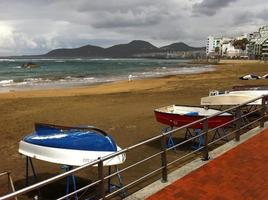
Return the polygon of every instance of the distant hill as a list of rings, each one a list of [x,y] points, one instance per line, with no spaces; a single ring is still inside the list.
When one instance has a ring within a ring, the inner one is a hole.
[[[127,44],[121,44],[110,47],[106,49],[106,56],[109,57],[130,57],[136,54],[146,53],[157,52],[159,51],[159,49],[150,43],[145,41],[139,40],[135,40]]]
[[[66,58],[70,57],[72,58],[76,57],[99,58],[127,58],[136,57],[136,55],[140,55],[157,54],[170,51],[188,52],[191,51],[201,51],[205,49],[201,47],[191,47],[186,44],[181,42],[172,44],[159,48],[146,41],[139,40],[135,40],[131,42],[126,44],[120,44],[112,46],[108,48],[104,48],[96,46],[88,45],[77,48],[69,49],[65,48],[61,49],[56,49],[49,52],[46,54],[40,56],[45,57],[51,57]]]
[[[103,56],[105,53],[105,49],[101,47],[89,45],[88,45],[77,48],[69,49],[56,49],[51,51],[44,55],[42,56],[49,57],[103,57]]]
[[[163,51],[197,51],[204,50],[204,47],[192,47],[182,42],[178,42],[180,43],[175,43],[165,46],[161,47],[160,50]]]

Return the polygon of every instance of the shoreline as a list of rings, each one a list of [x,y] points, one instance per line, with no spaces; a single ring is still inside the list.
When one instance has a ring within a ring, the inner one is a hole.
[[[6,95],[6,97],[28,97],[28,98],[33,97],[41,97],[62,96],[85,95],[87,90],[90,95],[97,94],[106,94],[110,92],[106,90],[106,88],[115,87],[119,87],[118,89],[112,89],[110,93],[121,92],[126,92],[138,88],[132,85],[140,85],[143,81],[145,83],[151,80],[151,81],[156,82],[155,80],[159,80],[168,81],[169,78],[173,77],[182,77],[186,76],[206,74],[211,72],[215,72],[215,73],[223,67],[227,65],[228,66],[240,65],[263,64],[265,65],[267,63],[257,60],[222,60],[217,64],[209,64],[212,68],[208,70],[196,72],[178,74],[174,74],[158,76],[149,77],[135,78],[130,82],[135,84],[130,85],[126,77],[126,79],[112,81],[91,83],[90,84],[86,83],[81,85],[67,85],[69,84],[58,86],[60,85],[51,86],[47,86],[44,88],[41,86],[27,88],[20,87],[22,88],[12,88],[4,87],[0,91],[0,98]],[[189,64],[200,67],[205,65],[198,63],[191,63],[184,63]],[[150,87],[146,87],[145,89],[150,89],[154,86]],[[97,90],[98,86],[103,92]],[[128,84],[128,86],[123,86],[123,84]],[[123,90],[120,92],[120,88]],[[32,93],[32,95],[28,96],[28,95]]]
[[[191,79],[195,80],[200,79],[204,79],[208,78],[210,74],[215,77],[217,77],[219,73],[227,73],[226,71],[230,70],[236,74],[237,78],[247,73],[242,74],[244,70],[243,67],[245,65],[251,68],[256,64],[260,66],[268,64],[258,61],[252,61],[248,62],[244,60],[234,60],[234,62],[230,63],[229,60],[222,60],[219,64],[215,65],[210,65],[213,67],[212,70],[201,72],[172,75],[168,75],[157,77],[148,77],[139,79],[135,79],[131,81],[126,80],[120,80],[108,82],[91,84],[89,85],[68,87],[52,88],[39,88],[33,89],[11,90],[7,92],[0,92],[0,99],[24,98],[53,97],[67,97],[76,96],[95,95],[110,94],[130,92],[152,91],[158,88],[162,91],[164,86],[168,86],[168,82],[169,83],[177,84],[184,81],[184,80]],[[256,80],[253,80],[248,82],[245,81],[241,83],[248,83]],[[217,88],[210,88],[213,89],[221,89],[221,87]],[[257,80],[259,82],[263,82],[263,80]],[[234,69],[235,66],[238,69]],[[262,71],[265,69],[259,69]]]
[[[0,81],[0,93],[6,93],[10,91],[19,91],[34,90],[70,88],[85,87],[94,85],[105,84],[113,82],[128,80],[130,74],[133,80],[148,79],[157,77],[163,77],[172,75],[187,74],[191,74],[215,70],[211,65],[200,65],[190,64],[186,61],[181,60],[164,63],[160,63],[150,60],[150,64],[145,62],[127,63],[123,63],[126,68],[122,67],[121,62],[117,63],[98,63],[95,65],[105,65],[103,70],[89,69],[80,70],[88,64],[83,64],[79,63],[76,65],[80,66],[74,70],[72,74],[70,74],[71,68],[69,63],[64,66],[59,66],[52,70],[52,66],[54,63],[48,65],[43,69],[38,69],[38,71],[33,72],[26,70],[18,70],[12,71],[15,67],[8,66],[5,70],[11,69],[13,75],[2,77],[3,80]],[[53,75],[53,71],[55,69],[57,73]],[[111,65],[113,70],[109,72]],[[59,73],[57,70],[64,70]],[[92,63],[89,63],[91,68]],[[64,71],[65,67],[67,72]]]
[[[215,65],[210,65],[210,69],[202,71],[193,72],[177,74],[173,74],[161,76],[146,77],[138,78],[134,78],[129,82],[127,79],[95,83],[85,85],[81,85],[73,86],[67,85],[61,86],[55,85],[55,87],[49,87],[41,88],[41,86],[34,88],[11,88],[13,89],[4,88],[9,91],[0,91],[0,100],[2,96],[11,97],[27,97],[25,98],[38,97],[63,96],[83,95],[87,95],[83,92],[87,91],[91,94],[105,94],[109,93],[106,89],[113,87],[118,87],[118,90],[112,88],[111,93],[120,92],[125,92],[129,91],[133,89],[137,89],[138,85],[145,84],[150,81],[155,82],[159,82],[160,80],[167,81],[170,79],[177,77],[181,77],[195,75],[199,75],[212,72],[217,70]],[[153,85],[151,87],[146,87],[143,89],[150,89],[153,87],[161,84]],[[98,88],[101,88],[102,92],[97,92]]]
[[[82,95],[94,95],[109,94],[139,91],[154,89],[165,85],[165,83],[187,76],[192,76],[206,74],[213,71],[209,71],[207,72],[201,72],[190,74],[166,75],[167,76],[145,78],[141,79],[136,79],[131,81],[125,80],[121,80],[103,83],[98,83],[89,85],[81,86],[66,87],[56,88],[45,88],[43,89],[39,88],[33,89],[11,90],[7,92],[0,92],[0,99],[5,98],[29,98],[36,97],[34,98],[43,97],[64,97]],[[213,70],[216,71],[218,70]]]

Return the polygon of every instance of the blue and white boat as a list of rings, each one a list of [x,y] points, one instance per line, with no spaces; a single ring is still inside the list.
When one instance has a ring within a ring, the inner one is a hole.
[[[121,149],[109,135],[100,129],[91,126],[77,127],[70,127],[47,124],[39,124],[41,123],[35,125],[35,132],[25,137],[20,141],[19,148],[19,152],[24,155],[33,158],[49,162],[73,166],[80,166],[95,160],[101,157],[103,157],[121,150]],[[117,165],[123,163],[126,159],[126,154],[121,154],[103,162],[105,166]]]

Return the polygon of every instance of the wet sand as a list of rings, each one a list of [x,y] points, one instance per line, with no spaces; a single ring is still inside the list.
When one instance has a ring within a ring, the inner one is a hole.
[[[12,175],[19,186],[22,182],[24,173],[24,159],[17,153],[19,141],[26,135],[32,132],[34,127],[35,122],[53,123],[63,125],[75,125],[88,124],[96,126],[110,133],[121,147],[126,147],[156,135],[160,133],[162,126],[155,121],[153,110],[159,107],[172,104],[191,105],[199,105],[201,96],[207,96],[209,91],[214,89],[223,90],[227,90],[236,85],[253,84],[268,85],[268,80],[256,80],[244,81],[237,79],[241,76],[251,73],[262,75],[268,73],[268,63],[263,63],[257,62],[253,63],[227,62],[215,66],[216,71],[199,74],[170,76],[143,80],[123,81],[95,86],[66,89],[13,92],[0,94],[0,136],[0,172],[7,171],[12,171]],[[38,173],[45,174],[49,176],[60,172],[59,166],[39,161],[35,161]],[[5,192],[6,183],[6,179],[0,177],[0,187]],[[154,151],[154,147],[148,147],[143,154],[148,154],[152,151]],[[4,193],[0,190],[0,196]]]

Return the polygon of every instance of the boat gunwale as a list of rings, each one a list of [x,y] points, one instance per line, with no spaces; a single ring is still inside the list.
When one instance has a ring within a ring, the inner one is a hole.
[[[182,105],[172,104],[174,105],[165,106],[155,109],[154,110],[155,114],[156,112],[166,114],[177,115],[187,117],[192,117],[201,118],[211,116],[209,115],[188,115],[176,113],[167,112],[159,110],[160,109],[173,106],[188,107],[200,108],[205,109],[204,107],[198,106]],[[228,112],[225,112],[220,115],[216,117],[229,117],[233,116],[232,114]],[[210,108],[206,110],[211,110],[221,112],[221,110],[213,109],[214,108]],[[212,113],[214,114],[210,114],[213,115],[217,113]]]

